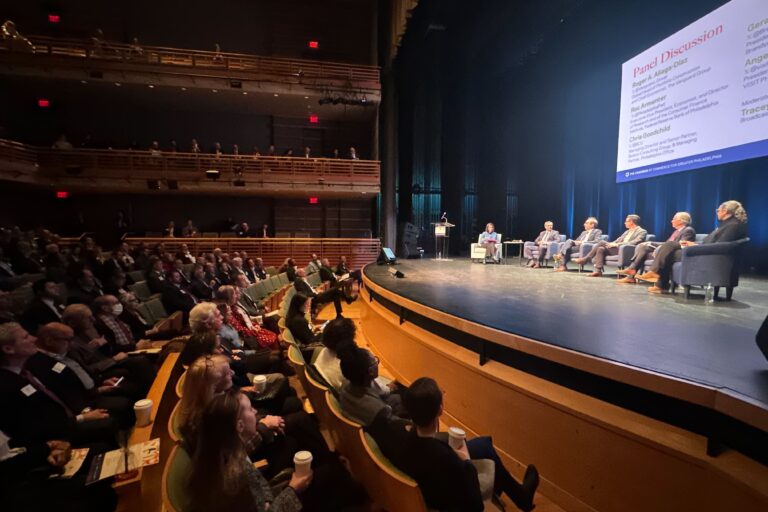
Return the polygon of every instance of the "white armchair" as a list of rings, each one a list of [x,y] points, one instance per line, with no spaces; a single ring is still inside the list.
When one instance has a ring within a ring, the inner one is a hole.
[[[478,261],[482,262],[485,260],[485,256],[486,250],[484,246],[479,243],[482,232],[478,237],[478,243],[471,243],[470,253],[470,257],[471,261]],[[498,235],[499,241],[496,245],[496,258],[501,260],[502,250],[502,236],[499,232]]]

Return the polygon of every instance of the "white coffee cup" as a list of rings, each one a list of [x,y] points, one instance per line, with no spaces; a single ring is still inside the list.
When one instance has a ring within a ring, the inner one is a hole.
[[[134,410],[136,418],[136,426],[141,427],[149,425],[151,422],[151,415],[152,411],[153,403],[151,399],[142,399],[135,402],[134,406]]]
[[[294,458],[295,472],[298,476],[306,476],[309,472],[311,468],[311,463],[313,459],[312,453],[308,451],[300,451],[295,454]]]
[[[255,317],[256,321],[259,325],[263,325],[263,315],[259,315]]]
[[[457,449],[461,448],[466,437],[465,431],[459,428],[455,427],[450,427],[448,432],[449,438],[448,437],[449,444],[453,449]]]
[[[255,375],[253,378],[253,383],[254,389],[259,395],[265,391],[267,383],[267,379],[265,375]]]

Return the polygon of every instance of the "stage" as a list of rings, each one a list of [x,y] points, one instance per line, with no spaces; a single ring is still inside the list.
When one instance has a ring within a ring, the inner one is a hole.
[[[384,265],[369,264],[364,271],[372,296],[411,321],[431,330],[444,328],[440,335],[474,350],[483,356],[522,368],[559,383],[637,411],[715,437],[721,437],[722,417],[731,422],[725,430],[760,441],[768,430],[768,364],[754,343],[755,334],[768,312],[768,279],[743,277],[731,300],[705,304],[702,291],[693,290],[690,300],[684,300],[681,289],[676,295],[650,295],[644,285],[619,284],[610,273],[601,278],[591,278],[575,270],[559,274],[550,269],[529,269],[516,265],[483,265],[464,259],[441,261],[425,260],[402,260],[395,266],[406,278],[395,279]]]

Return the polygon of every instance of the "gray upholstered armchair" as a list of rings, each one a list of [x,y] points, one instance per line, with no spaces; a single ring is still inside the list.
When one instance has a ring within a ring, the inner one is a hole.
[[[545,265],[558,251],[561,244],[565,242],[567,238],[566,235],[561,234],[556,241],[549,242],[546,246]],[[530,253],[534,259],[538,258],[540,253],[541,247],[532,241],[525,241],[523,247],[524,252],[528,248],[530,248]]]
[[[578,251],[574,250],[571,254],[571,261],[581,258],[585,257],[592,249],[596,244],[591,242],[586,242],[579,245]],[[608,235],[604,234],[600,236],[600,241],[609,241]],[[581,272],[583,269],[584,265],[579,265],[578,271]]]
[[[674,292],[677,285],[683,286],[685,298],[689,297],[691,286],[710,284],[714,286],[714,293],[716,298],[720,287],[726,287],[726,300],[730,300],[734,289],[739,283],[739,256],[744,245],[750,241],[749,237],[735,241],[697,245],[683,248],[680,262],[674,263],[672,270],[672,291]]]
[[[636,250],[637,246],[633,245],[623,245],[619,247],[619,253],[616,255],[612,255],[606,256],[605,262],[606,266],[613,266],[619,269],[623,269],[629,266]],[[650,242],[655,241],[656,237],[654,234],[647,234],[645,241]]]

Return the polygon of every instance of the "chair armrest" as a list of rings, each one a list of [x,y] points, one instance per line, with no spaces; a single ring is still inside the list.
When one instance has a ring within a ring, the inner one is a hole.
[[[744,239],[731,242],[720,242],[696,245],[683,248],[682,256],[683,258],[690,257],[712,255],[727,255],[732,253],[738,249],[742,245],[746,243],[750,239]]]
[[[618,259],[619,265],[624,267],[629,265],[633,256],[634,256],[637,246],[631,245],[623,245],[619,247],[619,257]]]

